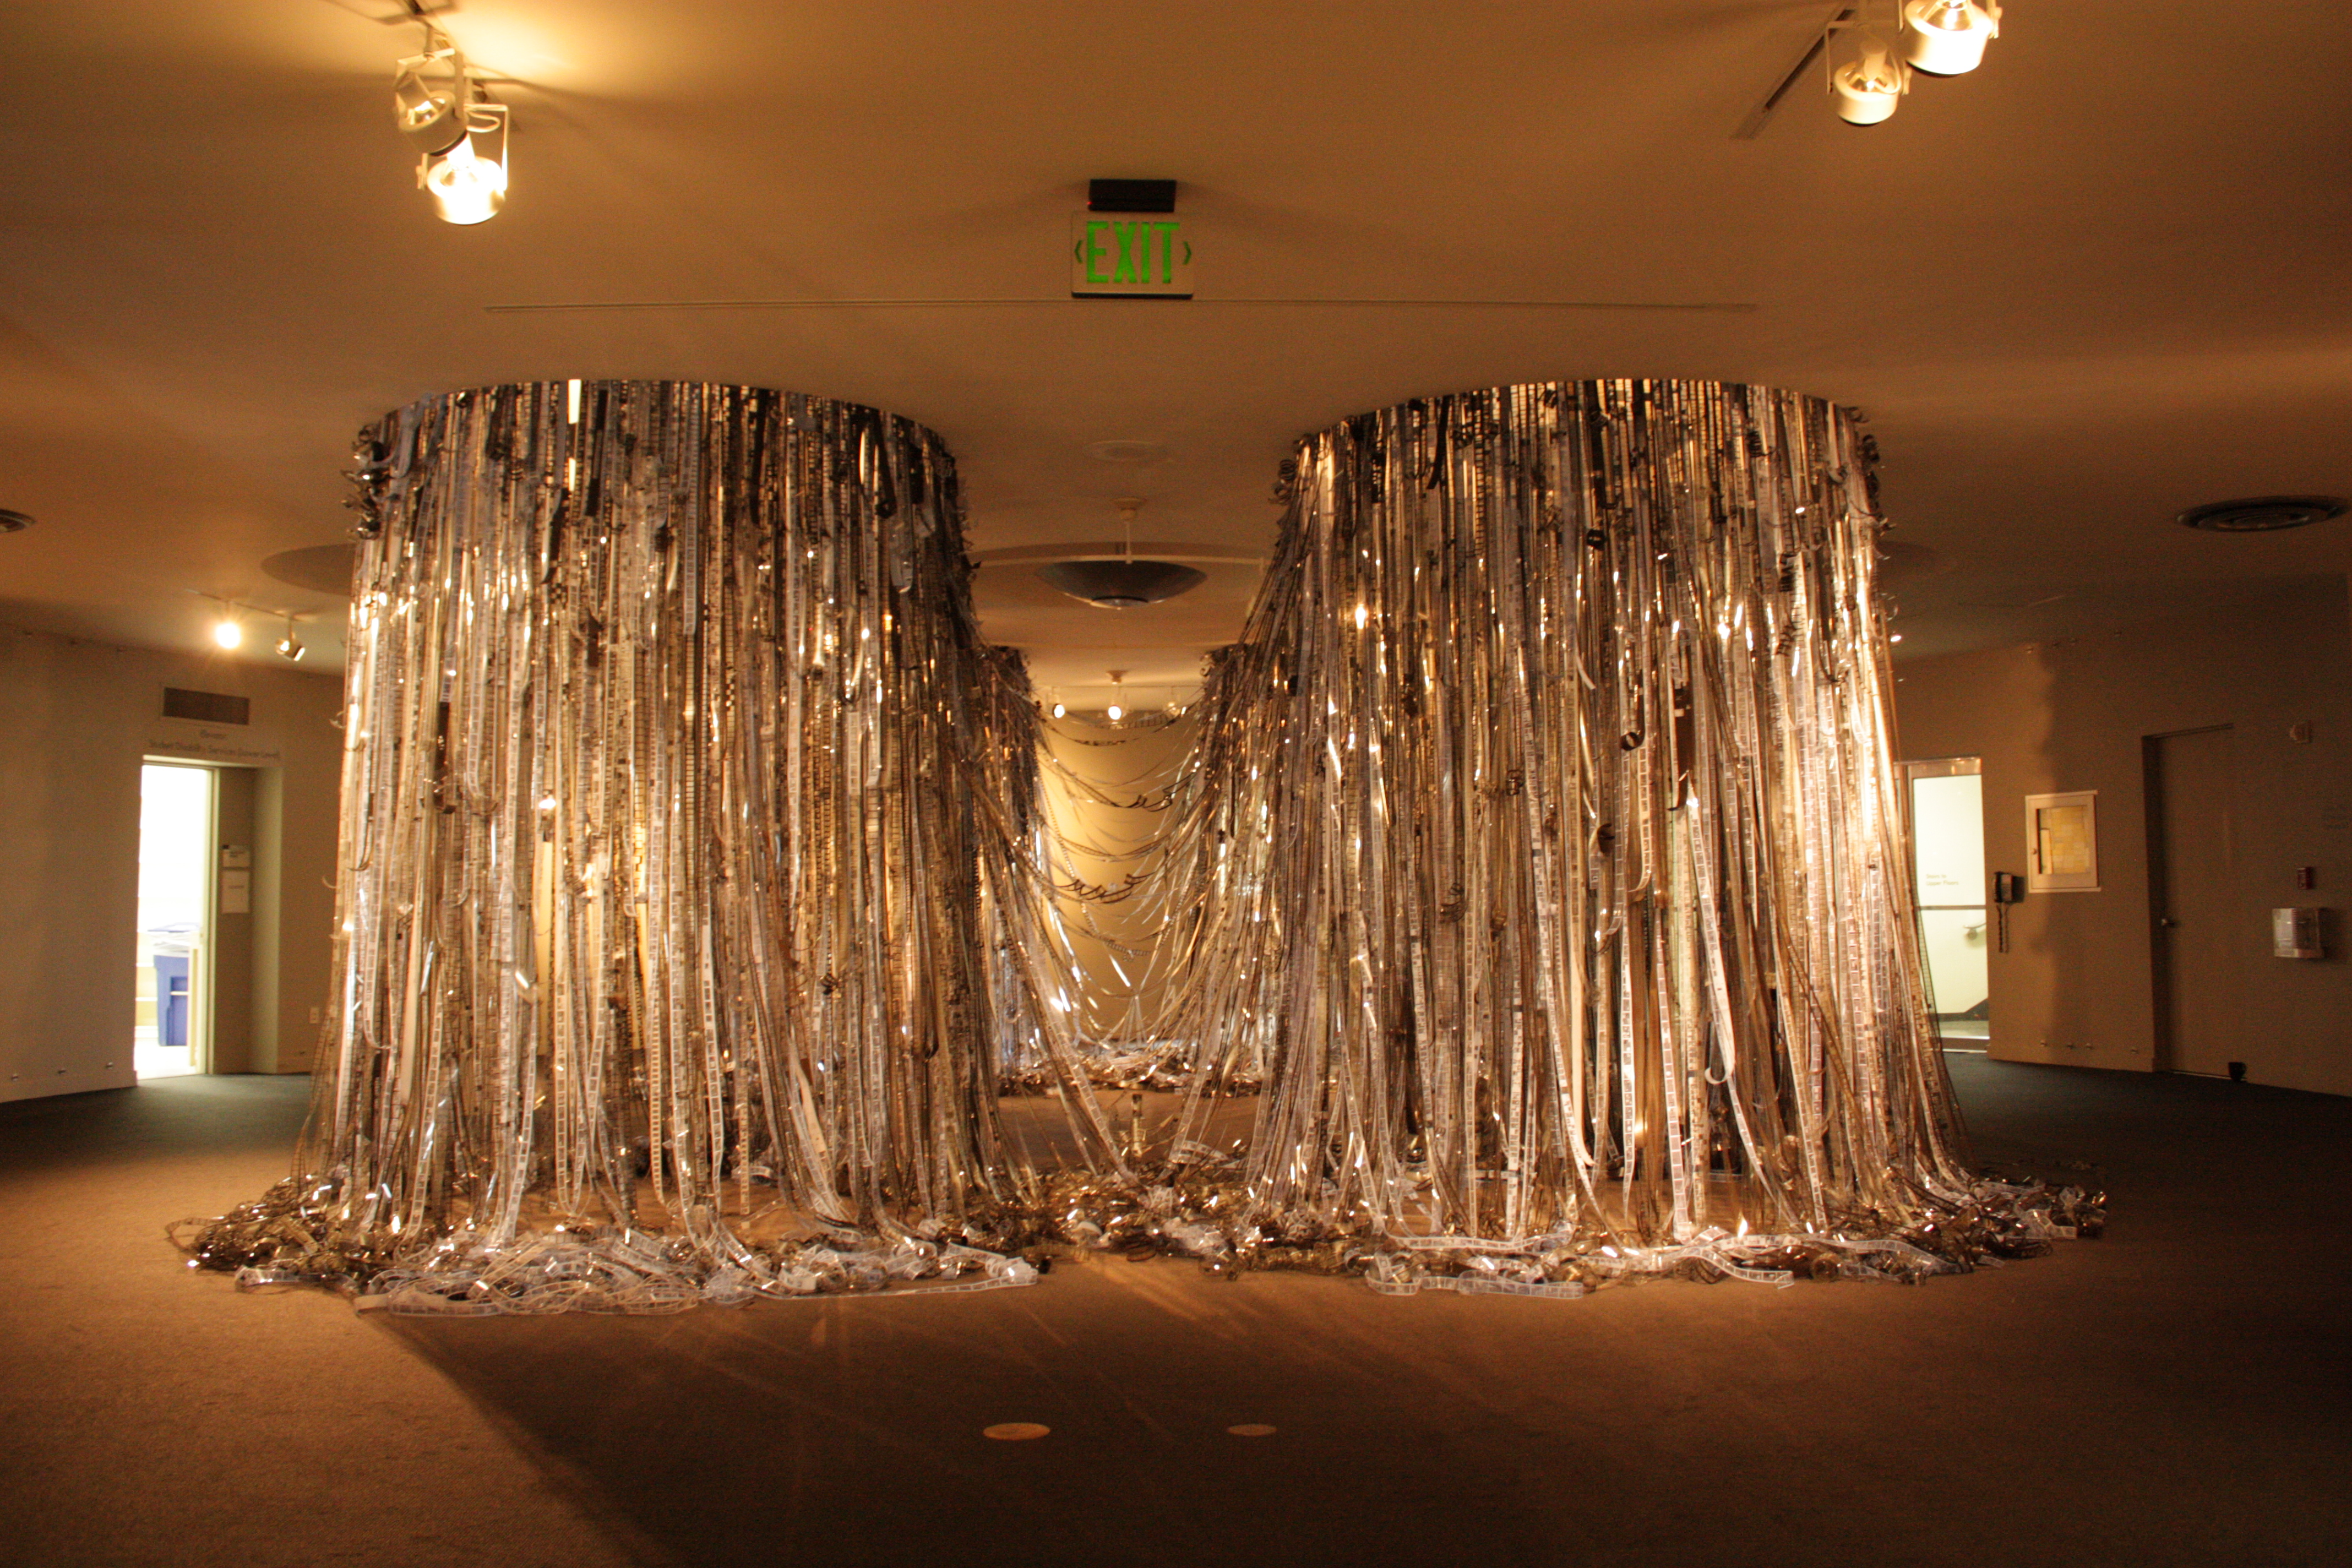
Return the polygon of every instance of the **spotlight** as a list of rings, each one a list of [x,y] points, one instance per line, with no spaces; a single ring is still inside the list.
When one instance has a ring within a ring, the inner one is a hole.
[[[1119,722],[1125,715],[1125,710],[1118,698],[1123,695],[1122,682],[1125,670],[1113,670],[1108,672],[1113,688],[1113,700],[1106,707],[1106,719],[1114,723]]]
[[[1980,63],[1988,41],[1999,36],[2001,11],[1998,4],[1975,0],[1906,0],[1901,8],[1900,38],[1905,59],[1914,68],[1940,77],[1971,72]]]
[[[398,61],[393,90],[397,128],[428,157],[446,153],[467,136],[466,112],[471,88],[461,56],[447,38],[427,24],[425,53]]]
[[[244,638],[243,628],[232,611],[225,611],[223,616],[213,626],[213,637],[216,646],[225,650],[234,650],[242,645]]]
[[[1894,114],[1907,86],[1906,66],[1895,58],[1883,42],[1874,38],[1867,42],[1855,58],[1834,68],[1831,74],[1831,86],[1838,116],[1850,124],[1861,126],[1881,123]]]
[[[419,164],[418,182],[435,201],[439,217],[458,226],[482,223],[501,210],[508,188],[507,130],[508,111],[504,105],[477,100],[467,112],[468,133],[441,156],[426,156]]]
[[[274,651],[282,658],[298,662],[307,654],[307,647],[297,637],[294,619],[290,615],[287,621],[286,634],[275,646]]]
[[[399,61],[394,86],[395,121],[403,134],[420,150],[417,182],[434,199],[439,217],[455,225],[473,225],[485,221],[500,210],[508,187],[508,108],[485,97],[456,47],[438,30],[425,24],[425,52]]]

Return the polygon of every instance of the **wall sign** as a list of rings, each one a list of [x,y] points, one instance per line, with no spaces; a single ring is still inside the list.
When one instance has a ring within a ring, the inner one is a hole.
[[[1072,297],[1190,299],[1192,294],[1192,245],[1181,218],[1172,212],[1120,212],[1082,211],[1072,215]]]
[[[278,736],[268,731],[205,724],[167,718],[151,722],[142,751],[146,755],[252,766],[272,766],[283,763],[282,749]]]

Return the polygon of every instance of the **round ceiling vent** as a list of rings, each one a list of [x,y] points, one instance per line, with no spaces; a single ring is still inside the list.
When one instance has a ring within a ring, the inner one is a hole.
[[[1205,581],[1205,574],[1189,566],[1163,561],[1112,559],[1063,561],[1039,567],[1037,575],[1060,591],[1099,606],[1121,608],[1169,600],[1196,587]]]
[[[0,533],[10,533],[23,531],[32,526],[35,520],[29,515],[11,510],[0,509]]]
[[[2221,532],[2256,532],[2294,529],[2344,515],[2348,506],[2344,498],[2316,496],[2258,497],[2211,503],[2180,513],[2178,521],[2189,527]]]

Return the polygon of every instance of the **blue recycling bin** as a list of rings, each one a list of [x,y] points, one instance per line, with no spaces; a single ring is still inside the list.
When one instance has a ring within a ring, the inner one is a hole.
[[[189,954],[153,954],[158,1044],[166,1047],[185,1048],[188,1045],[190,965]]]

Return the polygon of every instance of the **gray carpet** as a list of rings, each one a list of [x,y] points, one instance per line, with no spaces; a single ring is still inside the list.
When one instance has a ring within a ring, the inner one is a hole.
[[[387,1320],[304,1291],[240,1297],[221,1278],[188,1276],[160,1239],[163,1222],[250,1196],[280,1171],[301,1106],[299,1082],[209,1079],[0,1108],[0,1561],[33,1563],[1258,1563],[1444,1560],[1543,1563],[2303,1563],[2352,1557],[2346,1252],[2334,1229],[2352,1157],[2352,1100],[2209,1081],[1954,1059],[1983,1157],[2006,1168],[2104,1184],[2114,1194],[2111,1236],[2041,1259],[1923,1286],[1655,1284],[1567,1302],[1437,1296],[1388,1300],[1347,1281],[1262,1274],[1227,1284],[1182,1263],[1108,1261],[1059,1270],[1035,1289],[939,1298],[835,1300],[640,1320]],[[1039,1441],[992,1443],[981,1428],[1020,1420],[1052,1427]]]

